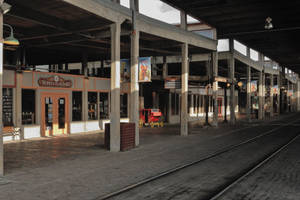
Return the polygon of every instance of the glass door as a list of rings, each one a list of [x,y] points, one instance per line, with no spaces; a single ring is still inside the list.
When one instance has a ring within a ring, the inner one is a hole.
[[[43,95],[42,96],[42,135],[45,136],[50,136],[63,134],[67,134],[68,132],[69,121],[68,114],[68,106],[67,108],[68,102],[68,96],[65,94],[47,94]]]

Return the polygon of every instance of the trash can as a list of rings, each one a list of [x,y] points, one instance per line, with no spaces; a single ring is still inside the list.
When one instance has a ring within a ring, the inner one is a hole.
[[[135,146],[135,123],[120,123],[120,150],[122,151],[126,151],[134,148]],[[105,147],[106,149],[110,150],[110,123],[106,123],[108,124],[105,124],[105,137],[104,135]]]

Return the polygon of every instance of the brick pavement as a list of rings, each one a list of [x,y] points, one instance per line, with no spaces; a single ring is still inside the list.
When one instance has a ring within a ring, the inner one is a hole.
[[[133,150],[127,152],[115,153],[107,152],[103,147],[103,134],[97,134],[81,135],[17,143],[11,143],[5,144],[5,168],[7,172],[5,178],[0,180],[0,187],[1,199],[28,199],[32,200],[37,199],[93,199],[97,197],[116,190],[125,186],[179,165],[196,159],[223,147],[256,135],[270,129],[272,126],[265,125],[260,127],[239,123],[236,128],[244,129],[239,131],[233,130],[233,127],[223,125],[219,128],[212,128],[204,129],[197,125],[191,128],[191,135],[187,137],[179,137],[179,127],[171,126],[164,129],[150,129],[146,128],[141,131],[141,146]],[[255,131],[246,128],[251,126]]]

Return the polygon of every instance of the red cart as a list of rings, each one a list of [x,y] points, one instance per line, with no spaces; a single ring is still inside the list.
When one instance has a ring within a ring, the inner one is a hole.
[[[141,127],[146,126],[150,126],[152,128],[156,126],[159,127],[163,127],[164,125],[164,123],[163,116],[159,109],[141,109],[140,111],[140,115],[139,126]]]

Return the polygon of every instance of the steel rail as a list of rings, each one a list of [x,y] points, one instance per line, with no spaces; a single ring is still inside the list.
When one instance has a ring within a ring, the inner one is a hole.
[[[272,129],[259,135],[234,145],[229,145],[226,147],[216,151],[201,158],[195,161],[190,162],[186,164],[180,165],[174,168],[165,171],[156,175],[146,178],[145,179],[133,184],[131,184],[120,189],[116,191],[93,199],[94,200],[106,200],[126,192],[150,182],[154,181],[184,169],[200,163],[207,160],[211,159],[220,155],[236,149],[246,144],[250,143],[270,134],[284,127],[289,126],[298,121],[299,121],[299,118],[288,123],[278,127]]]
[[[248,170],[229,184],[223,189],[216,194],[209,198],[208,200],[216,200],[226,193],[228,191],[238,184],[240,182],[259,169],[269,162],[272,159],[284,150],[291,144],[300,137],[300,133],[297,134],[299,135],[297,135],[290,140],[285,144],[272,153],[264,159],[249,170]]]

